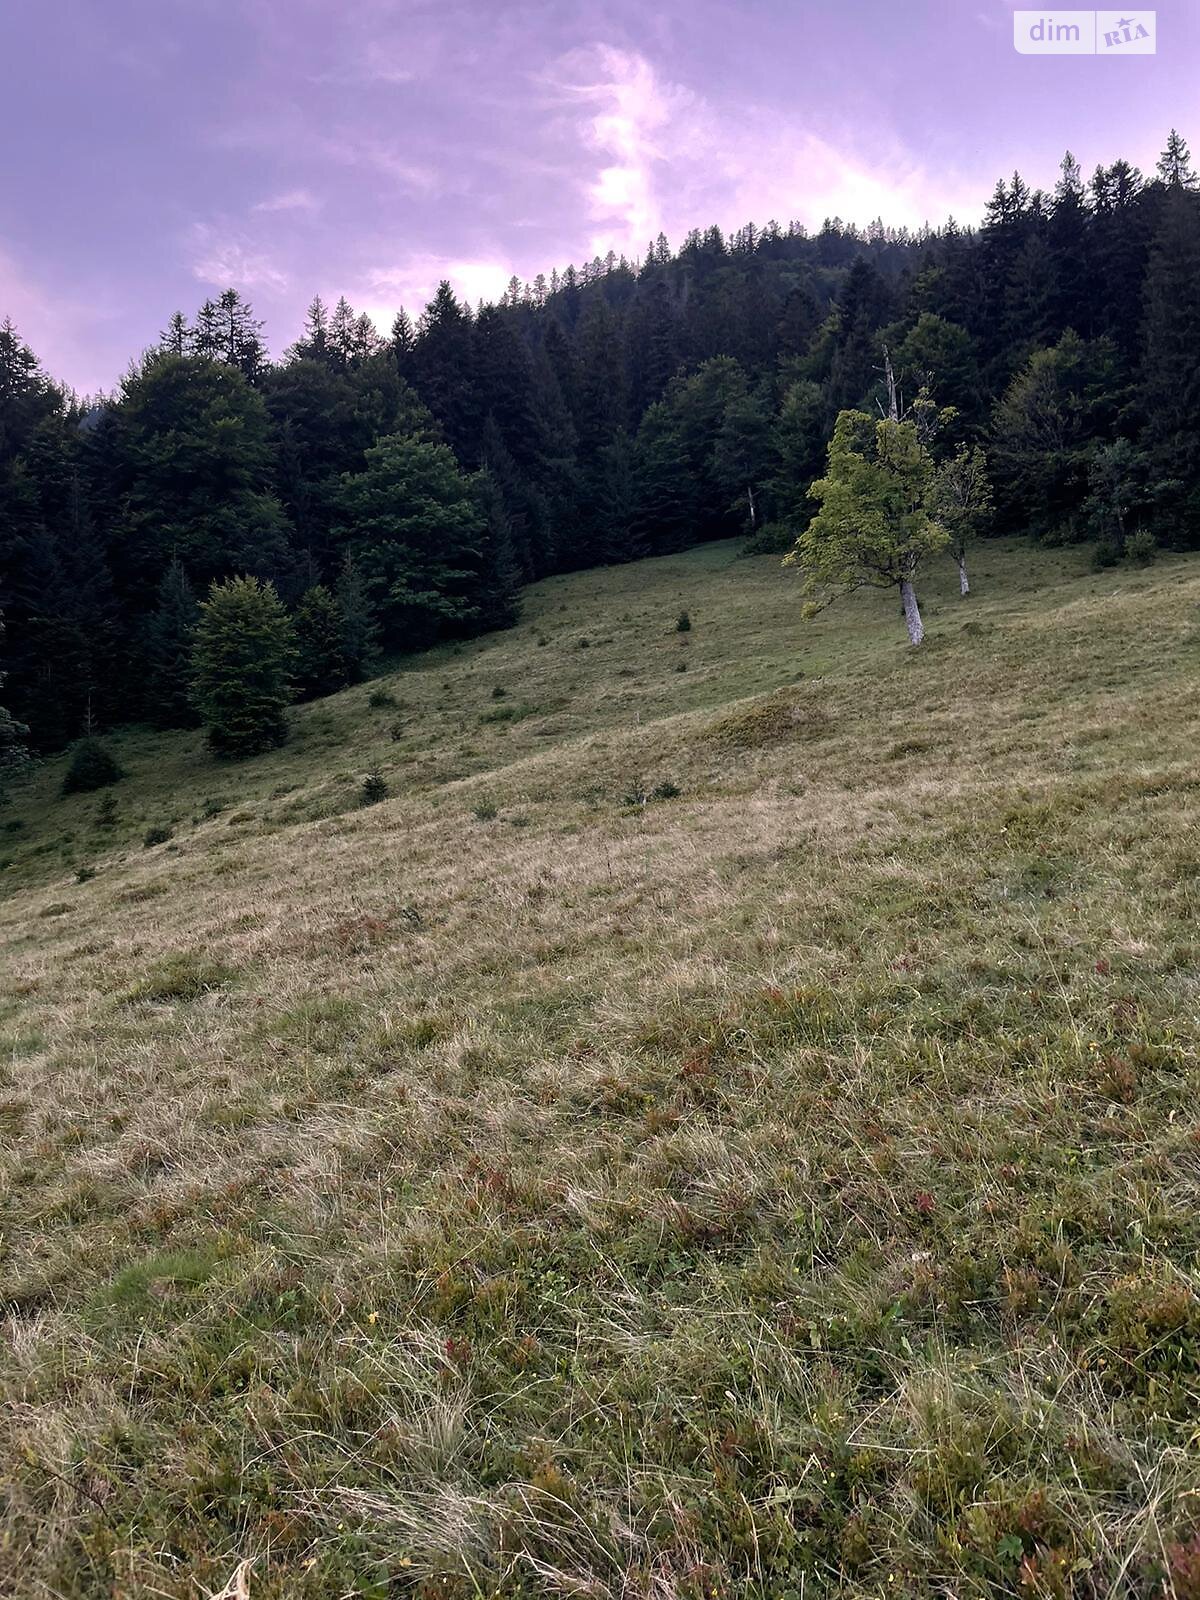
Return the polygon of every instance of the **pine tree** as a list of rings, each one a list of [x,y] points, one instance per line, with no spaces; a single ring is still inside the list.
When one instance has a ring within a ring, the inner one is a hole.
[[[173,558],[160,583],[156,606],[147,623],[145,650],[147,676],[145,696],[149,717],[156,726],[166,728],[195,726],[198,720],[191,691],[194,633],[201,612],[182,563]]]
[[[214,584],[200,610],[193,651],[193,698],[206,728],[209,746],[217,756],[242,759],[283,743],[286,737],[285,709],[292,697],[292,680],[296,651],[294,630],[272,585],[251,577],[241,577]]]

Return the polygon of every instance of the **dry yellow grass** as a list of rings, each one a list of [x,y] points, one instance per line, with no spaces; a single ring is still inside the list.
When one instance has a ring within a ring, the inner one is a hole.
[[[1200,1593],[1195,1405],[1200,1401],[1196,1094],[1198,570],[1180,558],[1141,573],[1088,574],[1081,556],[990,544],[961,606],[949,562],[924,597],[931,643],[911,654],[890,601],[870,595],[802,624],[793,579],[727,548],[539,585],[517,631],[411,662],[387,680],[297,711],[292,744],[243,768],[214,767],[192,736],[124,735],[117,821],[95,826],[96,796],[53,802],[54,768],[17,793],[0,930],[6,949],[1,1125],[4,1418],[0,1590],[17,1595],[196,1596],[246,1575],[251,1597],[343,1594],[705,1596]],[[361,773],[380,760],[392,798],[354,809]],[[137,842],[156,821],[176,828],[166,848]]]

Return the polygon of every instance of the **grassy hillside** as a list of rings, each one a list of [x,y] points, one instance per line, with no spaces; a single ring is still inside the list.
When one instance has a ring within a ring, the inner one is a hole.
[[[99,795],[55,799],[61,762],[13,795],[4,847],[0,1250],[0,1592],[23,1596],[202,1596],[247,1560],[250,1597],[578,1595],[700,1600],[740,1596],[1200,1595],[1200,1072],[1198,1068],[1200,567],[1180,559],[1097,577],[1082,556],[995,543],[976,562],[976,595],[960,604],[950,562],[926,590],[927,647],[909,652],[894,600],[870,593],[805,624],[793,578],[727,547],[539,585],[517,630],[409,662],[392,677],[296,712],[290,746],[241,768],[215,765],[195,735],[123,737],[115,819],[97,821]],[[355,793],[378,760],[392,797],[360,810]]]

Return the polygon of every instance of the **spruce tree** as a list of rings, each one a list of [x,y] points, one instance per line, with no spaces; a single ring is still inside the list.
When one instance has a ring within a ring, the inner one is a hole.
[[[244,758],[283,743],[286,737],[285,708],[291,699],[296,650],[294,630],[272,584],[250,577],[235,577],[214,585],[200,608],[193,653],[193,699],[207,730],[208,743],[216,755],[229,758]]]
[[[29,732],[28,727],[14,718],[5,707],[0,706],[0,794],[5,778],[24,764],[29,757],[25,740]],[[4,634],[4,623],[0,618],[0,641]],[[0,671],[0,689],[5,681],[5,674]]]
[[[293,616],[297,648],[296,682],[300,697],[306,699],[331,694],[346,686],[349,680],[344,650],[345,629],[341,609],[335,596],[323,585],[316,585],[303,594]]]
[[[483,537],[481,545],[481,572],[478,627],[489,631],[512,627],[519,614],[520,568],[514,549],[510,522],[504,496],[494,475],[485,467],[476,476],[476,490],[483,522]]]
[[[164,728],[195,726],[198,720],[191,692],[193,643],[200,610],[185,569],[179,559],[172,559],[159,585],[156,608],[147,622],[145,652],[147,672],[145,696],[148,715],[155,725]]]
[[[169,320],[167,328],[159,335],[159,345],[166,353],[178,356],[183,356],[191,353],[193,334],[183,313],[176,311]]]
[[[1169,188],[1195,189],[1199,181],[1192,167],[1189,148],[1182,136],[1173,127],[1169,133],[1166,146],[1158,161],[1156,170],[1159,180]]]
[[[1200,409],[1200,199],[1181,182],[1166,192],[1146,278],[1142,402],[1147,421],[1143,440],[1152,461],[1153,492],[1162,509],[1163,531],[1169,543],[1195,545],[1200,542],[1200,438],[1196,427]]]
[[[483,596],[482,556],[484,525],[472,480],[461,471],[449,447],[397,433],[384,438],[367,453],[363,472],[344,476],[338,498],[342,534],[370,591],[389,644],[402,649],[419,649],[447,631],[466,631],[476,624]]]
[[[348,682],[357,682],[370,675],[375,665],[378,629],[375,612],[364,578],[353,556],[348,552],[344,557],[338,576],[335,591],[341,624],[341,652]]]
[[[78,742],[73,751],[61,785],[61,794],[90,792],[114,785],[126,775],[107,748],[99,739],[89,735]]]
[[[482,418],[474,378],[474,330],[469,312],[457,300],[448,282],[443,281],[421,317],[411,363],[412,378],[421,398],[441,426],[445,438],[461,465],[471,466],[477,461]]]

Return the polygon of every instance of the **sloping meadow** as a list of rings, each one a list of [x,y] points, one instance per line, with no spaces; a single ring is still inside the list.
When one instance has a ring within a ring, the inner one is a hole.
[[[228,807],[179,825],[166,848],[92,847],[93,877],[32,837],[0,916],[7,951],[0,1109],[2,1360],[0,1590],[16,1595],[193,1597],[218,1591],[242,1564],[249,1596],[622,1597],[1200,1594],[1200,1249],[1197,1009],[1200,782],[1196,770],[1200,581],[1182,561],[1100,578],[1016,546],[994,546],[964,607],[934,589],[928,646],[909,654],[891,602],[871,595],[807,625],[775,567],[717,551],[539,586],[519,633],[405,670],[387,692],[411,709],[395,739],[359,690],[303,711],[291,750],[215,776]],[[384,754],[392,797],[366,809],[328,805],[331,772]],[[142,781],[129,737],[127,812],[168,804],[173,747]],[[685,644],[670,631],[680,601],[694,619]],[[483,720],[510,702],[538,710]]]

